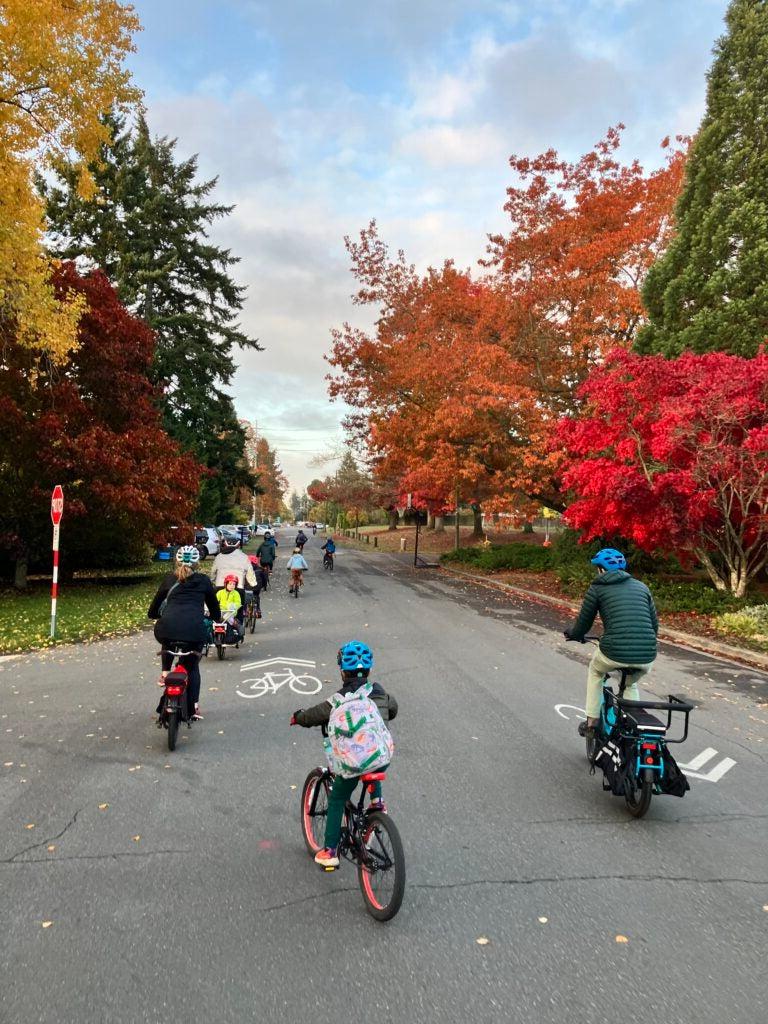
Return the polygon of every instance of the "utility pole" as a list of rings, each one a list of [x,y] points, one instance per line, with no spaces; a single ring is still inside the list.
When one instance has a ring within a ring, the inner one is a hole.
[[[459,510],[459,499],[460,495],[459,484],[457,481],[455,488],[455,550],[458,550],[460,546],[460,533]]]

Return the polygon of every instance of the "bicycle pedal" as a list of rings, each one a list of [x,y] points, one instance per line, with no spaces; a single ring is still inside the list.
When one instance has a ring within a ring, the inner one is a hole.
[[[334,871],[338,870],[338,866],[324,866],[323,868],[324,872],[329,873],[336,872]]]

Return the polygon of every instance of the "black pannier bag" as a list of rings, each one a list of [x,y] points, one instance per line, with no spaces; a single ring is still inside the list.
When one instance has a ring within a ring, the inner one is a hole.
[[[665,748],[663,758],[664,771],[659,783],[659,787],[662,793],[681,797],[691,788],[686,776],[680,768],[669,750]]]
[[[600,769],[603,773],[603,789],[611,791],[614,796],[625,796],[625,784],[631,756],[634,756],[634,742],[631,738],[623,737],[615,729],[599,750],[594,761],[594,767]]]

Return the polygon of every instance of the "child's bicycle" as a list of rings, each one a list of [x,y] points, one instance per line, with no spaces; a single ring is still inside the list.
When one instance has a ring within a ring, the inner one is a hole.
[[[612,670],[620,675],[618,695],[612,690],[610,672],[604,677],[599,722],[594,729],[586,731],[586,757],[594,771],[596,758],[607,749],[614,763],[624,758],[623,792],[628,812],[635,818],[642,818],[649,809],[653,795],[672,792],[670,785],[670,776],[673,769],[683,781],[678,784],[683,790],[675,795],[681,795],[688,787],[666,745],[686,742],[690,715],[693,705],[677,696],[669,695],[667,701],[629,700],[624,698],[625,687],[638,670],[632,666]],[[667,737],[674,711],[684,714],[683,735],[675,740]],[[649,711],[667,711],[666,723]],[[586,636],[584,641],[597,641],[598,637]],[[604,780],[604,788],[611,788]]]
[[[260,610],[257,609],[253,591],[245,591],[246,596],[244,620],[244,626],[252,635],[255,631],[256,621],[262,617]]]
[[[378,921],[388,921],[396,915],[402,903],[405,885],[405,862],[402,842],[397,828],[387,812],[364,807],[366,796],[372,789],[374,783],[387,777],[381,771],[361,775],[362,791],[356,804],[347,800],[337,855],[357,864],[359,884],[367,910]],[[309,773],[304,783],[301,800],[302,829],[306,846],[313,857],[323,848],[329,797],[335,775],[327,768],[317,767]]]
[[[323,568],[332,572],[334,569],[334,553],[326,551],[323,558]]]

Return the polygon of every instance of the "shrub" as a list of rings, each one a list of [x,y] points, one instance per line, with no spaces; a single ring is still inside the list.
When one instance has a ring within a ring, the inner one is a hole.
[[[696,612],[702,614],[714,614],[740,608],[744,602],[727,593],[719,592],[708,582],[676,582],[647,579],[645,582],[649,585],[659,612]]]
[[[539,571],[553,567],[551,549],[536,545],[524,543],[513,543],[505,545],[485,547],[461,548],[443,555],[443,560],[463,563],[488,570],[521,569]]]
[[[727,633],[764,643],[768,643],[768,605],[764,604],[746,607],[736,612],[726,612],[717,616],[713,621],[715,627]]]

